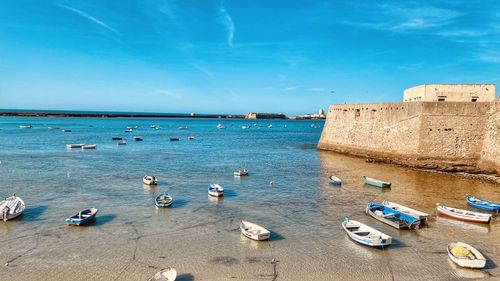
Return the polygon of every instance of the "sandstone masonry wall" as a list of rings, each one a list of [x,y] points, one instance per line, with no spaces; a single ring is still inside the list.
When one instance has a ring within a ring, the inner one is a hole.
[[[486,130],[484,142],[481,153],[481,158],[479,163],[479,167],[486,171],[491,173],[495,172],[500,175],[500,100],[498,100],[492,104],[491,113],[488,122]]]

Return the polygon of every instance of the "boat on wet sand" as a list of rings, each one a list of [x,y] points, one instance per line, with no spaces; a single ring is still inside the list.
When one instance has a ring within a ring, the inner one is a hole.
[[[14,219],[22,214],[25,208],[25,204],[23,200],[19,197],[18,197],[14,195],[9,197],[4,200],[0,201],[0,214],[4,222],[5,221]]]
[[[211,184],[208,189],[208,193],[210,196],[219,197],[224,195],[224,190],[220,185],[216,184]]]
[[[84,144],[68,144],[66,145],[67,149],[81,148],[86,145]]]
[[[364,183],[370,185],[383,188],[389,188],[391,187],[392,183],[379,180],[371,178],[364,176],[362,176]]]
[[[365,213],[378,220],[398,229],[415,229],[419,227],[420,223],[420,219],[414,217],[409,215],[393,209],[384,205],[378,204],[374,202],[368,202]]]
[[[99,210],[95,208],[91,208],[89,209],[83,210],[76,214],[66,219],[66,223],[69,225],[77,225],[77,226],[85,224],[89,222],[94,219],[98,211]]]
[[[156,185],[157,183],[157,178],[154,176],[145,175],[143,178],[143,183],[147,185]]]
[[[486,223],[490,223],[492,216],[491,214],[487,214],[483,213],[459,209],[448,207],[437,203],[437,215],[441,215],[468,222]]]
[[[428,220],[429,214],[413,209],[403,205],[392,202],[386,200],[382,202],[383,205],[388,207],[394,210],[396,210],[409,215],[413,217],[417,218],[422,222],[424,222]]]
[[[476,249],[472,246],[468,244],[461,242],[453,242],[447,245],[447,249],[448,255],[451,260],[458,265],[462,267],[473,268],[481,269],[485,267],[486,263],[486,258]]]
[[[389,246],[392,242],[392,237],[381,232],[360,222],[354,220],[350,220],[346,215],[342,224],[343,228],[351,239],[357,242],[368,246],[375,247],[382,247]]]
[[[486,210],[499,212],[500,210],[500,203],[497,203],[489,201],[472,196],[469,195],[465,195],[466,200],[468,204],[474,207]]]
[[[332,176],[329,177],[329,183],[333,185],[340,185],[342,184],[342,180],[341,179],[337,177],[332,175]]]
[[[164,192],[160,194],[155,198],[155,205],[158,207],[170,207],[173,201],[173,197],[168,194],[169,193]]]
[[[248,174],[249,174],[247,169],[242,169],[244,170],[236,170],[233,172],[234,176],[248,176]]]
[[[177,273],[175,269],[170,267],[166,268],[164,268],[162,269],[153,276],[148,279],[148,281],[173,281],[176,279],[177,275]]]
[[[240,224],[240,228],[243,235],[251,239],[259,241],[268,240],[270,236],[270,231],[263,227],[254,223],[242,220]]]

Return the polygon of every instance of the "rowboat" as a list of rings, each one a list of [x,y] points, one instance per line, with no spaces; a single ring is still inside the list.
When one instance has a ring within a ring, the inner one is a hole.
[[[233,172],[234,176],[248,176],[248,174],[249,174],[247,169],[242,169],[244,170],[236,170]]]
[[[61,128],[57,127],[54,127],[50,126],[49,125],[48,130],[57,130]]]
[[[180,130],[187,130],[188,128],[188,126],[181,126],[177,128]]]
[[[244,125],[240,127],[242,128],[240,129],[249,129],[250,127],[251,126]]]
[[[419,219],[409,215],[380,204],[373,202],[368,202],[365,212],[369,215],[378,220],[398,229],[416,229],[421,224]]]
[[[77,225],[77,226],[85,224],[94,219],[98,211],[99,210],[95,208],[91,208],[89,209],[83,210],[76,214],[66,219],[66,223],[69,225]]]
[[[390,208],[401,212],[407,214],[420,220],[422,223],[427,221],[429,214],[410,208],[406,206],[385,200],[382,204],[385,206]]]
[[[476,268],[481,269],[485,267],[486,263],[486,258],[476,249],[472,246],[468,244],[461,242],[453,242],[448,244],[447,249],[448,254],[450,259],[451,260],[458,265],[462,267],[472,268]]]
[[[188,136],[188,140],[193,140],[194,138],[194,136]]]
[[[364,183],[370,185],[383,188],[390,188],[392,183],[379,180],[371,178],[365,176],[361,177],[363,178]]]
[[[68,144],[66,145],[67,149],[80,148],[81,148],[86,144]]]
[[[273,128],[273,125],[271,124],[267,127],[269,128]]]
[[[179,141],[179,138],[170,138],[170,141]]]
[[[222,124],[218,124],[217,127],[217,129],[225,129],[226,127]]]
[[[224,195],[224,190],[220,185],[216,184],[211,184],[208,189],[208,193],[210,196],[219,197]]]
[[[157,178],[155,176],[151,176],[145,175],[143,178],[143,183],[147,185],[156,185],[157,183]]]
[[[465,195],[466,200],[468,204],[474,207],[486,210],[499,212],[500,210],[500,203],[497,203],[489,201],[472,196],[469,195]]]
[[[177,273],[175,269],[170,267],[166,268],[164,268],[162,269],[153,276],[148,279],[148,281],[173,281],[176,279],[177,275]]]
[[[172,205],[173,199],[168,193],[164,192],[163,192],[156,197],[155,201],[155,205],[158,207],[168,207]]]
[[[121,140],[124,138],[120,137],[112,137],[112,140]]]
[[[62,132],[72,132],[72,130],[68,129],[63,129]]]
[[[392,237],[385,234],[375,229],[355,220],[351,220],[346,216],[342,222],[342,226],[350,238],[355,241],[362,244],[373,247],[382,247],[389,246],[392,242]]]
[[[127,129],[123,131],[126,133],[131,133],[134,131],[131,129]]]
[[[329,177],[329,183],[335,185],[340,185],[342,184],[342,180],[341,179],[337,177],[332,175],[332,176]]]
[[[2,215],[3,221],[11,220],[21,215],[23,212],[25,208],[25,204],[23,200],[19,197],[13,195],[0,202],[0,214]]]
[[[135,136],[133,137],[134,141],[143,141],[143,137],[141,136]]]
[[[441,205],[437,202],[437,214],[446,216],[460,220],[470,222],[486,223],[490,223],[492,215],[483,213],[476,212],[465,210],[448,207]]]
[[[136,129],[139,127],[137,126],[128,126],[125,128],[130,129]]]
[[[20,125],[19,128],[24,129],[29,129],[33,127],[30,125]]]
[[[91,144],[87,145],[84,145],[80,148],[83,149],[96,149],[97,147],[97,145],[95,144]]]
[[[150,125],[150,128],[155,129],[160,129],[160,126],[158,125]]]
[[[243,235],[251,239],[259,241],[268,240],[270,236],[270,231],[265,228],[254,223],[242,220],[240,224],[240,228]]]
[[[120,146],[121,145],[126,145],[127,144],[126,141],[120,141],[116,144]]]

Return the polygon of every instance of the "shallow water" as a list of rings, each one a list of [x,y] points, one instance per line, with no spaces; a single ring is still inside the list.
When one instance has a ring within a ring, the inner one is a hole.
[[[162,119],[24,118],[2,117],[0,123],[0,197],[15,193],[25,200],[27,208],[22,218],[0,224],[0,264],[0,280],[24,280],[36,277],[49,280],[144,280],[162,267],[174,266],[180,275],[177,280],[273,280],[272,258],[279,260],[276,267],[279,280],[411,280],[418,276],[420,280],[496,279],[484,272],[459,269],[448,262],[446,244],[457,240],[473,244],[489,258],[487,268],[495,270],[500,261],[500,223],[496,217],[491,225],[472,224],[434,217],[435,202],[461,208],[468,208],[463,197],[466,193],[500,202],[500,189],[498,185],[453,175],[424,172],[383,164],[369,164],[362,159],[315,150],[321,129],[312,128],[311,124],[324,125],[314,121]],[[367,201],[381,202],[385,199],[405,204],[433,215],[427,227],[414,231],[394,229],[365,215],[364,211]],[[395,243],[385,250],[371,249],[351,241],[342,230],[340,223],[345,213],[394,237]],[[272,233],[270,242],[250,241],[241,235],[238,226],[241,219],[256,222],[270,229]],[[64,218],[91,205],[100,209],[97,220],[88,226],[70,227],[65,225]],[[364,186],[361,180],[362,174],[393,182],[393,188],[385,190]],[[155,194],[166,190],[174,196],[174,207],[163,209],[154,208]],[[225,189],[225,196],[219,200],[207,197],[207,188],[210,183],[220,183]],[[97,150],[67,150],[66,143],[96,143]],[[143,185],[141,179],[146,173],[159,177],[159,186],[152,188]],[[330,186],[326,178],[333,173],[344,180],[342,187]],[[249,168],[250,177],[233,178],[232,171],[239,168]],[[128,142],[126,146],[117,146],[111,136],[124,136]],[[64,133],[59,130],[47,130],[48,125],[71,129],[73,133]],[[124,133],[126,126],[140,126],[131,134]],[[144,142],[133,142],[132,135],[143,135]],[[215,129],[218,123],[226,124],[227,130]],[[150,124],[160,124],[161,130],[149,129]],[[33,129],[18,129],[23,124],[33,125]],[[243,131],[241,125],[260,125]],[[180,142],[170,142],[169,137],[180,137]],[[188,126],[189,130],[179,130],[178,126]],[[195,136],[194,140],[188,141],[187,136]]]

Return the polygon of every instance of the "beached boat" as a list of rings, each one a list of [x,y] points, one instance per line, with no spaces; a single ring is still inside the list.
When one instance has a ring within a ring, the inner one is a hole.
[[[122,145],[126,145],[127,144],[126,141],[121,141],[117,142],[117,145],[121,146]]]
[[[217,129],[225,129],[226,127],[222,124],[218,124],[217,127]]]
[[[392,237],[381,232],[360,222],[354,220],[350,220],[346,215],[343,222],[342,221],[342,226],[348,235],[351,239],[357,242],[368,246],[377,247],[382,247],[389,246],[392,242]]]
[[[67,149],[81,148],[86,145],[84,144],[68,144],[66,145]]]
[[[67,132],[72,132],[72,130],[68,129],[63,129],[62,132],[69,133]]]
[[[193,140],[194,138],[194,136],[188,136],[188,140]]]
[[[169,141],[178,141],[181,139],[173,137],[169,139],[171,140]]]
[[[162,269],[153,276],[148,279],[148,281],[173,281],[176,279],[177,275],[177,273],[175,269],[170,267],[166,268],[164,268]]]
[[[490,223],[492,215],[483,213],[476,212],[465,210],[448,207],[437,203],[437,213],[438,215],[442,215],[460,220],[470,222],[486,223]]]
[[[84,145],[80,148],[83,149],[96,149],[97,147],[97,145],[95,144],[89,144],[87,145],[88,144]]]
[[[151,176],[145,175],[143,178],[143,183],[147,185],[156,185],[157,183],[157,178],[155,176]]]
[[[208,193],[210,196],[219,197],[224,195],[224,190],[221,185],[215,184],[211,184],[208,188]]]
[[[115,136],[111,138],[113,139],[111,140],[121,140],[124,138]]]
[[[87,209],[83,210],[76,214],[66,219],[66,223],[69,225],[77,225],[77,226],[85,224],[89,222],[94,219],[98,211],[98,209],[94,208],[89,208],[91,209]]]
[[[177,128],[180,130],[187,130],[188,128],[188,126],[181,126]]]
[[[429,214],[410,208],[406,206],[385,200],[382,204],[392,209],[396,210],[414,217],[418,219],[422,222],[426,222],[429,216]]]
[[[383,188],[389,188],[391,187],[391,183],[371,178],[364,176],[362,176],[364,183],[370,185]]]
[[[143,141],[143,137],[141,136],[135,136],[133,137],[134,141]]]
[[[378,220],[398,229],[415,229],[419,227],[420,223],[420,219],[414,217],[388,207],[384,205],[378,204],[374,202],[368,202],[365,212],[369,215]]]
[[[30,125],[20,125],[19,128],[24,129],[30,129],[33,127]]]
[[[335,185],[340,185],[342,184],[342,180],[341,179],[337,177],[332,175],[332,176],[329,177],[329,183]]]
[[[465,195],[466,200],[468,204],[474,207],[486,210],[499,212],[500,210],[500,203],[497,203],[489,201],[472,196],[469,195]]]
[[[240,228],[243,235],[251,239],[259,241],[268,240],[270,237],[270,231],[263,227],[254,223],[242,220],[240,224]]]
[[[173,199],[168,193],[164,192],[160,194],[155,198],[155,205],[158,207],[168,207],[172,205]]]
[[[485,267],[486,263],[486,258],[476,249],[472,246],[468,244],[461,242],[453,242],[448,244],[447,249],[448,254],[450,259],[451,260],[458,265],[462,267],[473,268],[481,269]]]
[[[249,173],[247,169],[242,169],[244,170],[235,170],[233,173],[234,176],[248,176]]]
[[[2,217],[3,221],[11,220],[21,215],[23,212],[25,208],[25,204],[23,200],[19,197],[18,197],[14,195],[9,197],[4,200],[0,201],[0,214]]]

